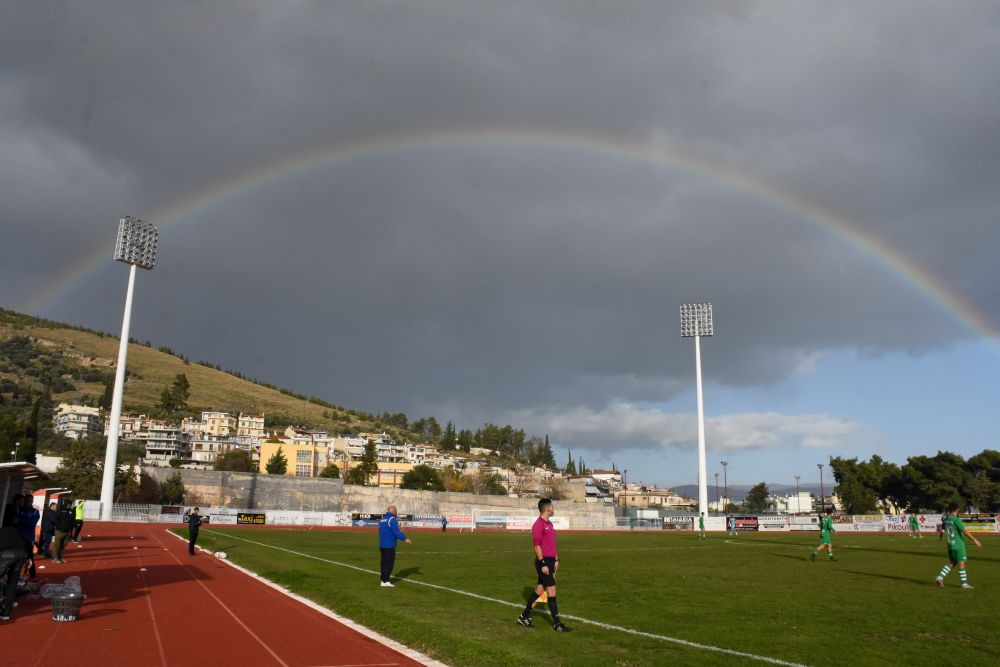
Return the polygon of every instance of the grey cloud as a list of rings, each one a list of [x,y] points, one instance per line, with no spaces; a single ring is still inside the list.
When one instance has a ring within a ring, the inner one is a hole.
[[[627,142],[670,140],[685,151],[822,205],[912,260],[998,323],[1000,295],[994,275],[1000,153],[995,137],[999,89],[994,83],[1000,18],[993,4],[882,3],[746,5],[639,2],[606,8],[512,2],[276,6],[267,2],[131,8],[113,4],[14,7],[0,29],[0,211],[5,239],[20,251],[0,268],[0,302],[14,308],[59,268],[106,239],[110,249],[117,214],[157,210],[234,175],[316,148],[433,131],[517,128]],[[707,298],[716,305],[718,337],[708,342],[710,382],[746,387],[779,381],[825,349],[927,352],[971,335],[904,280],[803,214],[707,174],[568,147],[497,142],[429,147],[326,165],[216,203],[162,230],[160,267],[140,281],[134,335],[353,407],[433,414],[467,423],[521,411],[600,410],[617,403],[665,400],[688,388],[692,351],[678,336],[677,305]],[[38,314],[115,331],[120,320],[119,272],[100,269]]]

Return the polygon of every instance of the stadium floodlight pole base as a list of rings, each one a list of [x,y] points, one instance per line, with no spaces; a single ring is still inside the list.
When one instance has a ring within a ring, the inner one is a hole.
[[[117,456],[121,410],[122,404],[130,324],[136,269],[136,264],[131,264],[118,357],[111,413],[108,428],[108,435],[101,493],[101,519],[107,521],[112,520],[112,511],[115,475],[117,468]]]

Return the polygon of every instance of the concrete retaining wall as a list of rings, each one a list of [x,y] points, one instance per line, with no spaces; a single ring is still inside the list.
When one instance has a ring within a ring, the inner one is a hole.
[[[142,470],[160,483],[179,471],[186,488],[200,496],[205,506],[236,508],[336,512],[384,512],[389,505],[395,505],[401,514],[451,515],[472,514],[519,514],[531,515],[537,513],[537,499],[449,492],[420,491],[344,485],[340,479],[300,478],[264,474],[147,467]],[[578,518],[585,522],[609,520],[614,524],[613,507],[562,501],[555,501],[556,513],[571,518]]]

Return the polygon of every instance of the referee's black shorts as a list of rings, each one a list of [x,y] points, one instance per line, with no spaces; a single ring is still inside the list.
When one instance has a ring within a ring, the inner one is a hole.
[[[535,568],[538,575],[538,583],[546,587],[552,587],[556,586],[555,573],[555,558],[545,557],[541,561],[535,560]],[[543,573],[542,568],[543,565],[547,565],[549,573],[547,574]]]

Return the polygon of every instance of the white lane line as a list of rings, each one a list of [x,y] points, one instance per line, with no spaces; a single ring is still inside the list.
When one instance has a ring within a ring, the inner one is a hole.
[[[370,639],[375,641],[407,657],[428,667],[448,667],[448,666],[398,642],[382,635],[345,617],[341,616],[312,600],[294,593],[274,582],[234,563],[227,559],[217,559],[221,562],[257,580],[271,588],[307,606]],[[366,663],[366,665],[343,665],[330,667],[377,667],[381,665],[395,665],[399,663]],[[168,534],[186,543],[185,538],[167,529]],[[222,535],[216,531],[201,529],[206,532]],[[207,553],[212,553],[201,547],[196,547]]]
[[[573,620],[610,630],[676,644],[692,648],[769,663],[786,667],[807,667],[806,665],[783,660],[690,641],[664,635],[651,633],[631,628],[609,624],[568,614],[561,614],[562,618]],[[294,555],[375,575],[380,572],[349,564],[331,560],[281,547],[210,530],[206,530],[225,538],[234,539],[263,547],[285,552]],[[419,585],[520,609],[524,605],[465,591],[427,582],[408,579],[401,579],[397,577],[395,581]]]
[[[139,575],[142,581],[146,593],[145,597],[151,618],[155,638],[162,667],[168,667],[165,651],[162,641],[152,603],[152,597],[146,573],[140,570]],[[142,566],[142,558],[138,556],[137,560],[140,567]]]
[[[169,555],[187,572],[189,576],[203,588],[233,619],[283,667],[291,667],[281,657],[256,634],[220,599],[199,579],[195,577],[187,566],[178,559],[174,553],[168,550]],[[163,547],[163,543],[152,533],[152,537]]]

